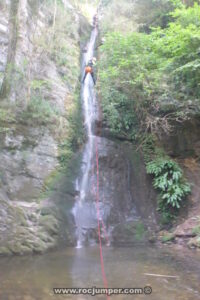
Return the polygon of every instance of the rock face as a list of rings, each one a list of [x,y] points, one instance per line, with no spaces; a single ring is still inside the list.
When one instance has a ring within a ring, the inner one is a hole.
[[[6,3],[2,3],[1,1],[0,8],[0,46],[1,44],[0,51],[0,86],[1,86],[3,79],[3,75],[5,70],[7,58],[8,48],[8,41],[9,43],[8,36],[8,24],[9,14]]]
[[[156,208],[156,194],[153,189],[150,178],[146,174],[143,160],[139,153],[136,152],[133,145],[128,142],[111,141],[103,142],[99,143],[99,163],[102,174],[100,176],[100,188],[106,194],[107,205],[111,199],[110,214],[108,218],[108,224],[110,224],[113,229],[112,238],[114,244],[127,245],[133,245],[138,243],[147,241],[154,233],[158,228]],[[106,177],[108,181],[104,181]]]
[[[52,196],[43,195],[47,188],[48,182],[56,175],[59,164],[59,146],[62,142],[68,121],[66,117],[66,111],[70,109],[70,104],[74,96],[78,82],[80,51],[80,43],[90,28],[85,18],[79,15],[72,6],[65,3],[65,7],[57,7],[59,17],[53,25],[54,8],[45,1],[39,6],[37,1],[28,0],[8,1],[0,2],[0,80],[1,94],[0,117],[0,213],[0,254],[16,254],[41,253],[57,245],[61,235],[63,223],[62,217],[63,213],[55,192]],[[60,197],[64,203],[72,198],[65,191]],[[18,32],[16,36],[16,27],[15,20],[18,24]],[[82,29],[80,37],[80,25]],[[67,235],[65,239],[69,241]]]
[[[97,136],[95,139],[96,148],[98,153],[98,170],[96,160],[96,150],[92,158],[90,168],[87,187],[85,191],[85,199],[81,205],[75,205],[74,213],[80,241],[83,242],[93,242],[93,240],[98,240],[97,221],[97,185],[99,192],[99,215],[101,224],[102,239],[106,242],[112,242],[116,245],[134,245],[140,242],[146,242],[154,236],[154,232],[158,229],[157,223],[156,204],[156,195],[154,192],[150,181],[144,170],[144,163],[141,157],[134,150],[134,146],[128,142],[122,142],[115,140],[111,140],[104,137]],[[99,180],[97,182],[97,172]]]
[[[108,222],[113,225],[129,222],[131,220],[137,221],[141,219],[147,228],[154,230],[156,229],[156,205],[154,205],[156,199],[156,195],[153,191],[150,183],[144,169],[142,173],[142,168],[144,168],[144,164],[142,158],[134,150],[132,143],[108,140],[104,138],[100,138],[98,141],[99,155],[100,177],[99,188],[104,196],[104,200],[107,205],[110,205],[110,215],[108,219]]]
[[[112,234],[113,242],[116,245],[135,245],[139,243],[143,243],[148,241],[147,236],[147,231],[146,231],[143,223],[142,222],[134,221],[129,222],[117,225],[114,229]]]
[[[39,129],[33,131],[26,127],[23,132],[21,127],[21,135],[15,135],[15,133],[6,133],[4,137],[4,145],[1,146],[0,158],[2,162],[1,167],[0,203],[1,211],[1,237],[0,244],[9,249],[13,253],[18,254],[34,251],[39,252],[55,245],[55,236],[58,235],[58,222],[54,216],[50,215],[47,221],[41,214],[41,209],[46,205],[54,205],[45,201],[40,203],[39,198],[44,184],[44,180],[51,174],[58,164],[57,157],[58,151],[56,142],[48,131],[41,132]],[[50,230],[50,225],[55,226],[55,230]],[[30,139],[33,138],[32,144]]]
[[[200,156],[200,142],[199,138],[200,122],[200,118],[197,118],[197,117],[190,120],[188,120],[183,123],[179,124],[175,124],[173,133],[169,136],[163,136],[163,137],[161,141],[164,147],[169,154],[170,155],[177,157],[187,158],[188,157],[195,157],[199,158]]]

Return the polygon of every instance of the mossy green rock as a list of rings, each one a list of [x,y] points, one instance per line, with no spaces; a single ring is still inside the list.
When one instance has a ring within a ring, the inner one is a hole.
[[[46,216],[41,216],[40,219],[39,223],[44,229],[46,231],[50,234],[54,235],[58,234],[59,227],[58,222],[54,216],[50,215],[44,215]]]
[[[140,222],[132,221],[133,222],[129,222],[117,225],[114,229],[113,232],[113,239],[114,243],[125,243],[123,244],[131,243],[135,243],[143,241],[145,241],[147,236],[144,224]]]
[[[24,213],[22,209],[18,207],[16,207],[15,210],[16,219],[19,225],[23,226],[27,226],[27,220]]]
[[[43,253],[47,250],[47,246],[46,243],[40,240],[37,242],[35,242],[33,246],[34,246],[33,250],[34,252],[40,254],[38,253]]]
[[[28,246],[23,245],[19,242],[11,242],[13,243],[9,243],[9,249],[12,253],[17,255],[28,254],[32,253],[32,249]]]
[[[191,238],[187,244],[188,247],[191,248],[200,248],[200,237],[194,237],[196,238]]]
[[[162,238],[162,243],[165,243],[173,241],[175,239],[175,235],[172,233],[168,233],[170,234],[163,235]]]
[[[44,242],[54,244],[55,241],[54,238],[53,238],[47,234],[42,232],[39,232],[41,233],[37,233],[39,234],[37,235],[39,239],[43,241]]]
[[[0,247],[0,255],[10,255],[11,253],[11,251],[6,247]]]
[[[47,206],[41,208],[41,214],[42,216],[51,215],[52,213],[53,208],[51,207],[45,207]]]

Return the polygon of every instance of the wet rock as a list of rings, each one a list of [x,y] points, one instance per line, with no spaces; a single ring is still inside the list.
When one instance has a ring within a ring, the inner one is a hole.
[[[48,196],[48,201],[41,201],[41,196],[46,190],[47,181],[59,166],[58,155],[58,146],[62,141],[66,123],[65,114],[71,103],[74,92],[77,87],[77,80],[76,71],[79,72],[79,62],[80,54],[79,49],[80,33],[85,37],[91,29],[86,19],[73,11],[76,21],[73,28],[73,39],[69,38],[70,32],[62,32],[62,41],[66,40],[66,44],[70,41],[70,49],[73,49],[73,76],[68,79],[62,77],[69,69],[63,64],[61,68],[46,48],[40,49],[38,42],[41,36],[45,41],[45,28],[50,26],[47,21],[51,17],[51,13],[48,9],[40,10],[36,1],[5,1],[1,2],[0,19],[0,89],[4,78],[6,67],[16,66],[16,73],[14,69],[11,77],[6,101],[8,105],[12,102],[14,110],[13,117],[8,120],[8,131],[1,133],[0,158],[0,253],[10,253],[20,255],[24,253],[41,253],[55,246],[61,234],[59,225],[62,221],[63,232],[68,224],[66,211],[71,209],[70,205],[74,200],[73,179],[68,177],[60,194],[56,186],[53,196]],[[43,118],[27,110],[27,100],[28,88],[27,83],[31,84],[34,80],[40,83],[45,83],[41,90],[34,89],[33,96],[45,99],[45,103],[54,110],[56,119],[44,126]],[[15,29],[12,22],[16,18],[17,28],[17,39]],[[67,233],[67,244],[73,238]],[[8,54],[13,57],[13,61],[7,61]],[[9,5],[17,5],[14,11]],[[64,13],[71,15],[71,10]],[[18,42],[14,47],[15,37]],[[16,9],[18,15],[13,15]],[[81,23],[80,32],[78,27]],[[31,64],[29,59],[31,56]]]
[[[9,22],[8,24],[9,16],[9,7],[7,6],[5,6],[3,10],[1,7],[0,16],[0,46],[1,44],[0,51],[0,89],[3,81],[2,79],[1,72],[2,74],[5,70],[7,59],[8,42],[8,38]]]
[[[23,245],[18,242],[14,243],[16,242],[10,242],[8,245],[9,250],[14,254],[19,255],[26,254],[24,253],[28,254],[32,253],[32,249],[30,247],[26,246]]]
[[[172,233],[166,233],[162,235],[161,239],[162,243],[167,243],[171,242],[175,240],[175,235]]]
[[[57,145],[55,141],[50,135],[46,134],[42,138],[40,142],[37,147],[35,147],[33,151],[27,154],[25,159],[27,172],[30,176],[34,178],[43,179],[47,177],[58,165],[57,156],[58,156],[57,151]]]
[[[47,247],[46,243],[40,240],[41,241],[35,242],[34,241],[33,248],[33,252],[40,254],[44,253],[47,249]]]
[[[18,224],[22,226],[27,226],[27,219],[24,213],[23,209],[22,209],[18,207],[17,206],[15,210],[14,214],[15,212],[15,217],[17,221]]]
[[[118,225],[114,227],[112,234],[112,236],[114,244],[122,244],[126,245],[129,244],[133,244],[144,241],[147,241],[147,233],[143,223],[134,221],[130,222],[124,223]]]
[[[54,235],[58,234],[59,226],[57,219],[54,216],[50,215],[44,215],[46,216],[41,216],[39,222],[39,223],[44,229],[46,231],[50,234]]]
[[[47,243],[54,244],[55,240],[55,239],[47,234],[48,233],[43,232],[39,232],[37,235],[38,238],[42,240],[42,241]]]
[[[182,123],[175,124],[173,133],[169,135],[163,135],[161,141],[164,147],[169,154],[173,154],[173,157],[180,157],[180,153],[182,158],[183,157],[195,157],[195,155],[199,156],[199,135],[200,121],[198,117],[194,118],[192,118]]]
[[[178,225],[174,232],[174,235],[177,237],[187,238],[195,236],[194,228],[199,224],[199,218],[194,216],[184,221],[182,224]]]
[[[10,255],[11,253],[10,249],[9,249],[6,247],[0,247],[0,255]]]
[[[140,229],[137,221],[140,220],[152,235],[157,228],[156,209],[156,199],[151,182],[146,174],[144,163],[141,157],[135,151],[133,145],[127,142],[122,142],[114,140],[109,140],[103,137],[97,137],[96,140],[98,149],[99,165],[99,189],[100,201],[99,203],[100,217],[104,222],[107,231],[112,230],[113,243],[125,244],[133,244],[137,242],[141,239],[148,240],[147,236],[143,235],[142,224]],[[76,222],[79,227],[77,231],[81,232],[81,228],[86,228],[87,234],[81,234],[86,241],[88,234],[91,229],[97,229],[96,212],[95,204],[96,198],[95,187],[97,186],[96,177],[97,170],[96,168],[95,157],[93,157],[88,180],[88,187],[85,192],[86,203],[81,206],[75,205],[74,213]],[[90,207],[92,212],[88,213],[90,209]],[[134,220],[136,223],[130,223]]]
[[[188,247],[191,248],[200,248],[200,237],[196,237],[191,239],[190,239],[187,244]]]
[[[51,215],[53,215],[51,214],[55,211],[55,207],[50,206],[52,207],[45,206],[43,208],[42,206],[40,213],[42,216]]]
[[[9,149],[20,149],[22,146],[23,140],[24,142],[24,137],[20,135],[18,136],[14,136],[13,133],[9,133],[11,134],[6,134],[5,141],[5,147]]]
[[[156,243],[157,239],[157,236],[154,234],[151,235],[151,233],[148,238],[148,241],[153,244]]]

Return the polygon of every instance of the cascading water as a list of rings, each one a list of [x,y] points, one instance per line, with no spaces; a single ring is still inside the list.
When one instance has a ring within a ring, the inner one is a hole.
[[[91,171],[92,167],[92,162],[94,155],[94,148],[95,138],[96,138],[93,134],[92,130],[94,119],[96,112],[95,104],[96,100],[93,81],[91,76],[88,74],[83,85],[81,93],[83,105],[85,125],[87,133],[87,142],[83,153],[82,166],[82,175],[80,179],[76,183],[76,189],[79,193],[79,195],[76,200],[77,200],[73,209],[73,213],[74,215],[77,228],[77,247],[81,247],[84,241],[89,238],[88,235],[88,230],[95,228],[97,223],[96,216],[96,210],[94,201],[88,201],[89,199],[88,190],[90,193],[90,186],[88,183],[89,179],[89,175]],[[87,52],[83,54],[82,72],[84,72],[84,67],[89,60],[93,58],[94,49],[96,40],[98,32],[97,28],[94,28],[91,34],[90,40],[87,46]]]
[[[85,197],[86,188],[88,180],[89,171],[91,167],[91,162],[93,153],[94,145],[94,137],[92,133],[92,125],[94,120],[95,112],[95,95],[94,88],[91,76],[88,75],[86,78],[82,88],[82,96],[84,108],[85,125],[87,130],[87,133],[88,141],[85,148],[83,161],[86,165],[80,187],[80,200],[83,201]],[[90,41],[88,45],[88,49],[83,58],[83,69],[85,68],[84,67],[90,59],[92,59],[97,35],[98,33],[97,29],[95,28],[92,32]]]
[[[131,167],[130,158],[132,154],[132,147],[119,141],[109,139],[104,136],[97,136],[97,130],[93,130],[95,123],[101,124],[95,120],[99,120],[99,115],[93,80],[90,74],[88,74],[82,87],[81,94],[83,106],[84,118],[87,135],[87,142],[84,149],[82,159],[82,165],[80,177],[76,181],[76,188],[77,194],[75,204],[73,208],[73,213],[76,226],[77,244],[79,248],[86,243],[95,244],[99,236],[99,223],[100,225],[100,234],[103,241],[109,243],[119,238],[112,234],[118,230],[118,225],[122,225],[132,221],[136,222],[140,220],[140,213],[135,203],[137,199],[132,199],[131,184]],[[93,56],[98,31],[95,27],[92,31],[90,40],[87,46],[87,52],[83,54],[82,67],[82,74],[84,71],[84,67]],[[154,226],[154,209],[145,203],[145,207],[150,207],[147,213],[148,218],[144,217],[146,226]],[[140,210],[143,215],[144,206],[140,204]],[[97,166],[96,155],[98,156],[99,168]],[[136,194],[137,187],[133,186]],[[97,207],[97,199],[98,197],[98,210]]]

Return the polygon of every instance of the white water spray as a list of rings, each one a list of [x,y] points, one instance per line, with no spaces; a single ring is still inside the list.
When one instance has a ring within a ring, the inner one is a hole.
[[[83,174],[79,184],[79,188],[80,194],[75,205],[73,209],[73,213],[75,218],[77,229],[77,248],[81,247],[84,240],[83,226],[85,228],[90,227],[94,220],[90,217],[95,215],[95,211],[93,214],[93,207],[85,202],[87,201],[86,197],[87,193],[88,185],[89,174],[92,166],[92,161],[94,153],[94,148],[95,136],[93,135],[92,128],[94,120],[95,114],[95,104],[96,100],[93,81],[91,76],[88,74],[83,85],[81,93],[83,104],[84,117],[84,121],[87,133],[87,142],[84,150],[82,164],[82,172]],[[98,33],[97,29],[95,27],[91,34],[90,40],[87,46],[87,51],[83,57],[83,65],[82,67],[84,72],[84,66],[93,58],[94,54],[94,49],[96,40]],[[86,223],[88,218],[88,224]]]

